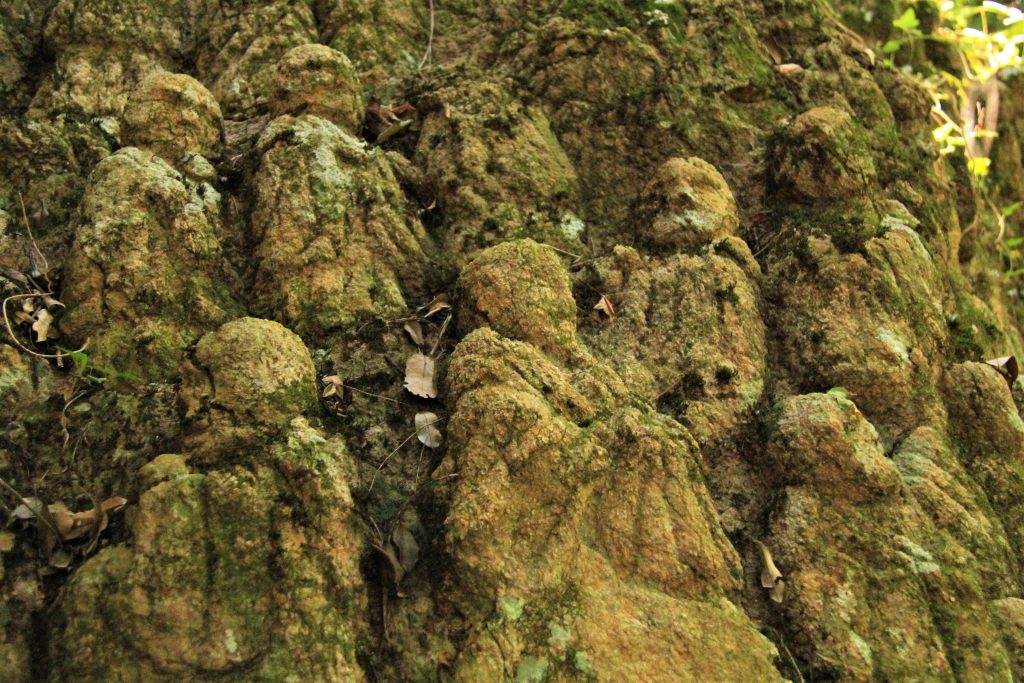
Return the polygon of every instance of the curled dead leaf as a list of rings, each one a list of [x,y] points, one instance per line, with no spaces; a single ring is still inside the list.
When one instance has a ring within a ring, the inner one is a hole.
[[[405,322],[404,328],[414,343],[418,346],[422,346],[424,343],[424,339],[422,327],[418,321]]]
[[[322,397],[326,398],[327,397],[335,396],[342,397],[344,387],[343,380],[337,375],[330,375],[322,378],[324,386],[322,393]]]
[[[399,560],[396,550],[393,544],[389,542],[383,544],[372,541],[372,546],[381,554],[388,563],[391,568],[396,588],[403,578],[406,572],[404,567]]]
[[[27,498],[22,498],[22,503],[14,509],[13,514],[15,519],[23,521],[36,518],[37,514],[42,510],[44,506],[41,500],[35,497],[29,497]]]
[[[416,414],[414,421],[417,435],[419,441],[429,448],[437,448],[441,445],[443,437],[441,432],[435,425],[440,421],[437,415],[431,412],[421,412]]]
[[[610,299],[606,295],[602,295],[597,304],[593,308],[593,310],[597,311],[598,315],[602,316],[610,322],[614,322],[616,318],[615,308]]]
[[[435,383],[435,359],[422,353],[414,353],[407,360],[404,386],[407,390],[414,395],[426,398],[434,398],[438,395]]]
[[[392,543],[397,550],[398,558],[406,574],[410,572],[417,564],[420,551],[417,541],[409,529],[403,525],[396,528],[392,534]]]
[[[989,360],[986,363],[997,370],[1004,378],[1012,391],[1013,384],[1019,375],[1019,367],[1017,359],[1012,355],[1008,356]]]
[[[769,591],[769,596],[771,600],[777,603],[782,603],[784,592],[784,577],[775,564],[771,553],[765,545],[759,541],[754,541],[760,552],[762,567],[760,577],[761,586]]]
[[[417,309],[417,314],[424,318],[428,318],[440,311],[451,307],[447,293],[442,293],[426,304]]]
[[[35,321],[32,325],[32,329],[36,334],[36,342],[45,342],[50,334],[50,327],[54,320],[54,318],[46,308],[41,308],[36,312]]]

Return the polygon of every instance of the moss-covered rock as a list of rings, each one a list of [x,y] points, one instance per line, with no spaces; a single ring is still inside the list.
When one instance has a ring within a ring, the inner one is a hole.
[[[806,201],[824,201],[840,199],[864,193],[876,179],[876,173],[864,130],[846,111],[832,107],[815,107],[801,114],[782,133],[775,146],[776,154],[773,176],[777,186],[790,190],[797,197]]]
[[[683,251],[692,253],[718,239],[735,235],[740,224],[735,201],[724,178],[712,165],[699,158],[694,157],[689,159],[671,159],[662,165],[641,194],[636,221],[639,238],[644,245],[658,251]]]
[[[675,422],[648,409],[631,407],[615,374],[598,364],[568,372],[529,344],[509,340],[486,328],[474,331],[460,343],[449,370],[447,390],[453,413],[448,427],[449,453],[436,476],[459,475],[450,487],[446,542],[453,588],[444,602],[451,602],[472,623],[453,669],[455,680],[479,680],[506,671],[529,678],[549,669],[570,678],[590,675],[600,679],[701,680],[709,675],[776,681],[771,648],[725,597],[737,586],[736,556],[716,523],[698,466],[695,444]],[[621,626],[639,612],[653,617],[640,629]],[[703,629],[711,622],[721,625],[712,640]],[[638,650],[656,654],[640,661],[627,655]]]
[[[286,324],[305,337],[317,337],[351,324],[363,315],[397,315],[406,308],[406,294],[422,295],[429,290],[431,242],[417,217],[407,210],[407,201],[382,150],[367,150],[363,144],[323,118],[308,116],[277,118],[262,135],[257,146],[262,159],[252,181],[255,194],[251,224],[255,246],[255,279],[252,293],[253,311]]]
[[[576,347],[576,306],[570,289],[568,276],[554,250],[530,240],[516,240],[486,250],[468,265],[458,281],[458,328],[464,333],[485,325],[507,337],[528,342],[548,353],[564,359]]]
[[[236,307],[229,295],[217,233],[220,217],[220,195],[211,185],[192,182],[152,152],[135,148],[125,148],[101,162],[93,173],[78,212],[75,240],[68,260],[63,298],[69,310],[61,320],[61,330],[78,343],[89,340],[88,352],[93,364],[109,370],[155,379],[172,378],[185,349],[204,332],[227,320]]]
[[[767,323],[775,331],[777,362],[798,391],[823,391],[842,386],[880,432],[887,445],[920,425],[936,419],[941,412],[936,403],[936,385],[946,331],[943,289],[936,263],[913,230],[891,229],[881,238],[872,238],[866,245],[867,254],[839,254],[828,239],[808,238],[800,252],[773,273],[771,287],[772,307]],[[808,267],[813,268],[815,277],[801,278],[794,275]]]
[[[848,680],[1006,680],[1009,675],[1008,657],[987,607],[989,596],[1008,587],[998,572],[1006,560],[1001,530],[983,518],[966,526],[944,515],[934,486],[944,486],[945,506],[965,505],[982,514],[974,491],[947,485],[963,471],[938,472],[949,465],[949,454],[936,432],[922,430],[909,438],[896,466],[884,456],[876,432],[842,391],[786,398],[779,406],[767,455],[784,494],[769,512],[767,545],[785,578],[785,594],[780,607],[789,645],[810,675]],[[918,508],[917,493],[922,495],[924,506]]]
[[[132,527],[132,544],[107,548],[81,568],[62,595],[60,635],[53,639],[54,680],[131,681],[213,680],[226,677],[239,681],[328,680],[361,681],[364,674],[355,660],[355,641],[364,627],[364,601],[358,569],[359,546],[352,528],[351,501],[346,480],[347,453],[340,441],[329,441],[299,418],[294,420],[284,441],[253,453],[247,468],[201,474],[180,473],[143,493]]]
[[[270,85],[270,111],[274,115],[290,114],[294,115],[305,114],[317,116],[330,121],[351,134],[357,134],[361,129],[365,110],[359,81],[354,69],[346,55],[324,45],[308,44],[293,48],[284,54],[276,66],[274,77]]]
[[[1003,630],[1007,649],[1012,655],[1013,674],[1018,678],[1024,675],[1024,600],[1017,598],[1003,598],[993,602],[992,609]]]
[[[247,116],[259,111],[269,103],[271,83],[276,74],[275,66],[284,54],[293,48],[315,42],[317,37],[316,23],[310,3],[282,1],[253,3],[246,0],[220,0],[204,3],[197,23],[201,28],[202,39],[197,46],[196,67],[199,76],[207,85],[227,114]]]
[[[147,149],[156,153],[172,164],[176,164],[184,155],[192,154],[215,160],[219,157],[222,132],[222,117],[218,103],[202,84],[187,75],[162,72],[155,72],[143,80],[129,97],[122,116],[121,139],[123,144]]]
[[[413,0],[390,0],[384,3],[377,0],[312,0],[322,42],[350,57],[366,82],[379,82],[399,71],[417,66],[423,58],[429,35],[429,22],[428,7]],[[437,13],[445,8],[435,7]]]
[[[594,305],[601,295],[609,292],[617,313],[614,322],[592,316],[582,325],[582,336],[594,353],[618,371],[634,391],[657,404],[659,408],[684,423],[702,445],[722,444],[734,440],[746,414],[760,398],[766,378],[765,330],[758,306],[760,270],[743,241],[734,237],[716,243],[705,254],[645,258],[629,247],[616,247],[613,257],[597,260],[577,278],[576,289],[584,304]]]
[[[19,237],[26,247],[3,249],[0,258],[5,267],[26,270],[22,255],[26,252],[28,236],[25,230],[21,213],[22,199],[31,220],[31,228],[40,248],[51,252],[51,259],[56,267],[71,234],[70,225],[87,184],[88,175],[96,164],[111,153],[118,143],[117,120],[113,117],[91,120],[81,120],[75,117],[58,116],[54,119],[20,119],[0,116],[0,223],[7,223],[6,233],[12,238]]]
[[[436,203],[446,247],[450,257],[461,264],[481,249],[511,238],[530,238],[571,251],[579,251],[584,222],[579,218],[577,177],[541,108],[526,105],[510,93],[511,83],[484,79],[464,80],[454,85],[435,88],[415,101],[424,119],[413,159],[427,180],[425,189]]]
[[[1020,418],[1004,378],[989,365],[978,363],[961,363],[952,368],[944,375],[943,394],[949,414],[951,436],[964,466],[984,490],[1003,525],[1020,561],[1024,540],[1024,422]]]
[[[183,365],[181,395],[190,424],[190,444],[199,451],[196,457],[216,457],[254,438],[272,436],[295,417],[311,411],[316,404],[316,389],[313,363],[308,350],[299,337],[276,322],[247,317],[231,321],[200,339],[193,354]]]
[[[49,13],[44,30],[45,45],[55,57],[54,69],[48,73],[31,104],[32,110],[44,114],[50,111],[78,111],[90,115],[119,115],[128,94],[147,74],[159,70],[177,71],[183,66],[191,32],[192,3],[179,0],[168,2],[161,0],[59,0]]]

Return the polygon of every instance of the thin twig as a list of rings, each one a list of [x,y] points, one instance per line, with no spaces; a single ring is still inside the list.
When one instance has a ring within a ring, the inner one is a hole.
[[[579,259],[583,256],[580,254],[576,254],[559,248],[553,245],[549,244],[544,245],[564,255],[573,257],[575,259]]]
[[[437,337],[429,355],[432,358],[434,358],[439,345],[443,339],[446,329],[452,318],[451,314],[449,314],[443,323],[438,333]]]
[[[421,68],[426,64],[430,62],[432,57],[432,47],[434,35],[435,20],[434,13],[434,5],[433,0],[428,0],[429,4],[429,29],[428,44],[426,50],[422,59],[417,68]]]
[[[33,298],[39,296],[52,296],[53,292],[46,292],[35,294],[23,294],[13,295],[5,298],[0,306],[2,309],[2,315],[6,329],[12,340],[20,349],[34,356],[47,359],[62,359],[63,357],[71,355],[70,353],[44,354],[24,346],[15,334],[9,319],[6,306],[10,301],[27,298]],[[87,339],[83,346],[71,353],[80,353],[84,351],[88,345],[89,340]]]
[[[359,389],[348,384],[348,388],[353,391],[369,396],[385,400],[401,405],[406,406],[411,405],[396,399],[378,394]]]
[[[32,246],[38,257],[42,262],[44,268],[42,272],[45,275],[49,270],[49,263],[39,248],[37,244],[31,229],[23,197],[19,191],[19,200],[21,208],[23,220],[25,228],[28,233]]]
[[[374,485],[377,477],[391,457],[401,450],[401,448],[413,438],[417,436],[423,430],[435,424],[444,420],[446,418],[439,418],[418,428],[406,438],[392,451],[385,457],[378,467],[374,475],[368,488],[368,493],[372,491]]]
[[[61,539],[61,535],[48,518],[49,511],[47,510],[45,515],[30,504],[28,499],[23,496],[4,479],[0,476],[0,484],[19,500],[36,518],[44,523],[55,536],[59,543]]]

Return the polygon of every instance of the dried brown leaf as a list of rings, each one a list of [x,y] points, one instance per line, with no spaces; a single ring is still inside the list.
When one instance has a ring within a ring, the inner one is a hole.
[[[50,327],[54,320],[53,316],[49,312],[46,308],[40,308],[35,315],[35,321],[32,325],[32,329],[36,334],[36,342],[46,342],[50,331]]]
[[[432,301],[416,310],[423,318],[428,318],[440,311],[451,307],[447,293],[442,293],[434,298]]]
[[[776,67],[780,74],[787,77],[795,76],[801,73],[804,69],[801,65],[793,63],[786,63],[782,64],[777,64]]]
[[[388,562],[392,570],[396,587],[404,577],[405,573],[405,568],[399,560],[394,546],[390,543],[386,543],[382,545],[375,542],[372,545]]]
[[[441,444],[443,439],[442,434],[435,424],[440,421],[437,415],[431,412],[421,412],[416,414],[414,422],[419,441],[429,448],[438,448]]]
[[[15,508],[13,512],[14,518],[23,521],[36,518],[36,514],[43,509],[43,502],[38,498],[34,497],[22,498],[22,503]]]
[[[438,395],[435,383],[435,360],[422,353],[414,353],[407,359],[405,378],[405,388],[414,395],[426,398],[434,398]]]
[[[610,299],[606,295],[602,295],[597,304],[592,308],[596,311],[610,322],[614,322],[616,318],[615,308]]]
[[[70,566],[72,559],[71,555],[63,549],[59,549],[49,555],[48,562],[49,566],[58,569],[65,569]]]
[[[13,549],[15,537],[13,533],[4,531],[0,531],[0,553],[8,552]]]
[[[324,385],[322,393],[322,397],[338,396],[342,396],[344,388],[343,380],[337,375],[331,375],[321,378]]]
[[[760,552],[762,567],[760,577],[761,587],[769,590],[769,597],[776,602],[781,602],[784,594],[784,577],[775,564],[770,551],[761,541],[754,541]]]
[[[418,321],[405,322],[404,328],[416,345],[421,347],[424,343],[424,339],[422,327]]]
[[[106,514],[118,511],[125,507],[128,501],[124,498],[119,496],[113,496],[103,501],[99,506],[102,512]]]
[[[414,568],[418,561],[420,549],[415,538],[409,529],[404,526],[399,526],[392,532],[392,543],[398,552],[398,558],[406,574]]]
[[[1012,355],[1008,356],[989,360],[986,363],[996,369],[1004,378],[1011,389],[1015,381],[1019,375],[1019,367],[1017,359]]]
[[[21,285],[26,286],[29,284],[29,278],[22,272],[12,269],[6,269],[2,272],[6,278]]]

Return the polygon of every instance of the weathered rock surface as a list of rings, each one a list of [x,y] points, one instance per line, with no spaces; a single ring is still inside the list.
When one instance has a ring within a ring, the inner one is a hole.
[[[468,643],[452,669],[457,680],[480,680],[541,670],[570,677],[594,675],[601,679],[661,680],[670,670],[675,680],[700,680],[710,675],[771,680],[778,676],[770,664],[772,648],[744,619],[727,597],[737,589],[738,568],[735,554],[717,525],[705,523],[713,508],[700,474],[694,443],[676,423],[632,401],[615,372],[586,357],[579,347],[569,368],[560,364],[578,342],[557,332],[574,332],[575,312],[565,273],[551,279],[555,251],[516,241],[486,251],[465,270],[463,325],[470,324],[483,312],[494,326],[469,333],[456,349],[448,375],[448,402],[451,408],[448,454],[435,476],[457,476],[450,493],[446,545],[451,561],[452,603],[472,624]],[[543,330],[547,350],[502,336],[529,337]],[[483,281],[523,307],[509,308],[480,286]],[[624,627],[639,608],[650,615],[643,628]],[[627,654],[638,649],[654,655],[640,661]],[[702,625],[717,622],[713,639]],[[523,275],[547,272],[548,278]]]
[[[67,587],[52,653],[58,677],[100,681],[163,681],[228,677],[238,680],[364,680],[355,656],[356,640],[364,630],[365,597],[358,569],[360,542],[353,528],[353,507],[348,485],[352,464],[344,443],[313,428],[301,414],[312,408],[315,389],[311,357],[299,338],[276,323],[243,317],[202,338],[194,360],[203,370],[186,372],[183,393],[195,423],[186,456],[204,471],[188,472],[180,457],[172,468],[154,461],[145,475],[152,485],[141,495],[131,528],[131,543],[106,549],[85,563]]]
[[[422,291],[431,241],[416,216],[408,213],[408,203],[383,152],[371,150],[327,120],[311,115],[276,118],[257,142],[261,160],[253,179],[255,195],[251,222],[257,263],[253,291],[256,312],[287,324],[304,336],[322,335],[355,322],[361,315],[399,315],[405,308],[407,291]]]
[[[891,8],[832,3],[868,38],[844,29],[820,3],[765,0],[452,2],[316,0],[13,0],[0,6],[0,460],[0,682],[55,681],[1010,681],[1024,675],[1024,384],[984,361],[1024,352],[1017,246],[1024,211],[997,222],[994,210],[1022,200],[1024,112],[1020,73],[1005,69],[986,200],[959,155],[937,154],[928,95],[908,73],[884,63],[879,43],[893,37]],[[404,373],[413,353],[432,357],[437,397],[410,394]],[[21,499],[30,496],[88,527],[49,529]],[[94,505],[117,495],[128,503],[97,525]]]

